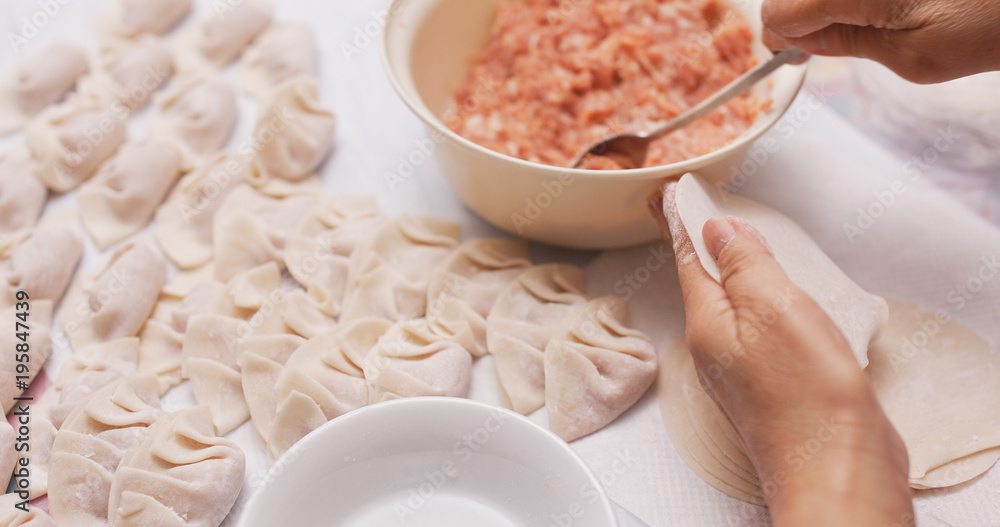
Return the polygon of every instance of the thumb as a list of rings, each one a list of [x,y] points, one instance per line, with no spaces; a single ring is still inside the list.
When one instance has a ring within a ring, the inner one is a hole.
[[[710,252],[716,259],[720,269],[721,282],[734,308],[738,309],[746,308],[756,311],[765,306],[769,306],[776,297],[794,286],[775,258],[766,242],[757,230],[741,219],[734,217],[719,217],[708,221],[703,228],[703,237]]]

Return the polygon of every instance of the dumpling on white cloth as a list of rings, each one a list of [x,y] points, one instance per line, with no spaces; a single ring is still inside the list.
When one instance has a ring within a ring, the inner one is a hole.
[[[297,335],[260,335],[247,338],[237,344],[237,360],[239,364],[244,395],[254,426],[261,438],[266,442],[274,419],[279,397],[276,387],[279,376],[291,355],[308,340]]]
[[[169,143],[181,154],[183,169],[188,170],[199,165],[225,146],[232,134],[238,115],[236,93],[230,82],[221,74],[183,79],[174,87],[157,98],[150,124],[150,137]]]
[[[203,266],[213,258],[213,234],[214,216],[228,195],[250,176],[247,162],[240,156],[225,151],[220,152],[180,179],[166,200],[156,212],[154,227],[159,243],[170,260],[183,269],[193,269]]]
[[[124,337],[103,343],[90,345],[74,352],[65,359],[53,384],[49,389],[55,400],[49,411],[51,421],[56,428],[60,428],[67,417],[94,392],[120,379],[137,372],[139,338],[133,337]],[[46,398],[51,395],[47,391]]]
[[[523,272],[500,294],[487,318],[487,348],[494,357],[502,405],[526,415],[543,406],[545,401],[544,351],[555,332],[577,307],[586,302],[583,286],[583,271],[575,266],[557,264],[534,266]]]
[[[73,189],[93,175],[101,164],[113,155],[125,140],[126,128],[124,121],[110,109],[95,102],[88,103],[81,99],[53,107],[43,113],[28,126],[25,135],[25,142],[30,150],[36,176],[50,189],[56,192],[65,192]]]
[[[113,157],[102,165],[95,177],[81,185],[77,195],[84,224],[99,249],[104,249],[127,238],[142,229],[150,220],[180,174],[180,158],[174,150],[164,143],[153,140],[146,140],[127,144]]]
[[[174,74],[173,61],[169,45],[161,38],[151,35],[145,35],[132,42],[104,49],[100,69],[81,79],[78,89],[82,96],[110,106],[114,113],[123,119],[145,107],[153,98],[153,94],[166,84]]]
[[[29,504],[27,506],[27,512],[15,507],[21,500],[16,493],[11,493],[0,496],[0,525],[7,527],[58,527],[52,519],[43,509]]]
[[[0,377],[9,381],[0,383],[0,404],[6,414],[17,402],[14,398],[19,396],[24,392],[23,385],[15,382],[18,375],[26,375],[25,385],[30,385],[44,365],[52,350],[51,329],[53,302],[49,300],[28,301],[28,306],[13,305],[0,311],[3,320],[9,321],[12,330],[16,329],[15,324],[23,319],[31,327],[29,332],[19,331],[0,340]],[[24,334],[30,353],[18,352],[17,345],[23,343],[18,333]],[[27,314],[18,317],[22,312]]]
[[[35,171],[29,150],[22,146],[15,146],[0,155],[0,246],[5,245],[8,238],[35,225],[42,212],[48,196],[48,190],[42,182],[33,175]]]
[[[277,398],[273,407],[260,407],[258,413],[266,417],[258,428],[267,439],[267,452],[269,459],[276,459],[307,434],[332,419],[369,403],[368,388],[361,365],[378,341],[392,326],[390,322],[375,318],[365,318],[346,323],[310,339],[290,356],[279,374],[275,385]]]
[[[242,61],[242,86],[257,102],[264,103],[269,99],[280,84],[297,76],[316,77],[318,68],[318,49],[314,32],[309,25],[292,21],[282,21],[274,24],[264,31],[245,52]]]
[[[131,40],[146,34],[163,35],[180,22],[190,12],[192,5],[192,0],[112,0],[100,16],[100,33],[103,40],[116,44],[121,40]]]
[[[324,313],[332,317],[339,316],[347,287],[351,255],[380,227],[388,221],[380,212],[373,196],[343,195],[324,198],[306,213],[299,223],[287,237],[283,257],[289,272],[294,279],[305,288],[308,295]]]
[[[263,107],[255,125],[253,140],[249,146],[255,156],[260,169],[264,176],[294,181],[310,176],[332,151],[336,120],[332,111],[323,107],[318,98],[317,81],[309,77],[296,77],[278,86],[269,103]]]
[[[110,492],[115,474],[123,458],[147,434],[147,428],[165,415],[159,408],[159,395],[155,376],[133,375],[122,379],[95,392],[70,414],[56,435],[49,464],[49,508],[54,520],[62,525],[99,527],[108,525]]]
[[[76,84],[78,79],[89,71],[89,58],[84,47],[74,43],[58,41],[44,47],[33,49],[18,63],[0,77],[0,136],[18,130],[32,118],[51,105],[60,101]]]
[[[270,25],[272,18],[272,8],[268,1],[261,0],[245,0],[231,3],[223,2],[216,4],[211,13],[206,13],[184,30],[179,39],[177,55],[178,67],[184,75],[196,76],[204,71],[225,66],[236,59],[255,38]]]
[[[468,351],[455,341],[434,332],[426,320],[421,318],[398,322],[385,333],[367,356],[363,364],[364,377],[368,385],[369,404],[400,398],[423,396],[463,397],[467,395],[471,379],[472,358]]]
[[[372,315],[394,321],[421,317],[426,313],[427,290],[433,269],[457,246],[461,225],[451,221],[434,218],[401,216],[384,224],[360,247],[355,250],[351,257],[348,288],[344,299],[341,321]]]
[[[148,240],[140,239],[123,246],[113,253],[105,264],[94,270],[82,274],[73,282],[60,310],[61,323],[66,337],[74,348],[78,349],[90,344],[104,342],[118,338],[136,336],[154,309],[166,276],[166,263],[162,253]]]
[[[59,221],[44,221],[41,225],[33,229],[22,242],[11,248],[0,248],[0,307],[12,306],[19,300],[15,297],[19,291],[25,291],[31,300],[50,300],[54,303],[58,303],[66,289],[82,256],[83,247],[80,235],[75,227]]]
[[[239,360],[239,347],[242,342],[255,336],[287,334],[292,332],[283,322],[284,296],[280,288],[281,276],[276,264],[270,263],[241,274],[225,285],[221,295],[206,300],[200,312],[188,318],[182,346],[182,375],[190,379],[194,396],[198,403],[209,407],[218,433],[224,435],[246,421],[250,416],[243,390]]]
[[[437,332],[451,336],[477,358],[487,353],[486,332],[486,318],[501,292],[519,275],[531,265],[527,243],[521,240],[503,239],[481,239],[468,242],[460,246],[434,270],[428,290],[427,320]]]
[[[245,455],[237,444],[216,434],[213,429],[211,413],[204,407],[195,407],[182,410],[168,416],[151,426],[142,441],[129,450],[122,459],[112,484],[108,509],[110,524],[114,526],[169,526],[216,527],[225,519],[236,500],[243,483],[246,466]]]
[[[5,418],[0,425],[0,457],[0,474],[6,475],[12,474],[18,459],[18,455],[15,444],[17,434],[14,429]]]
[[[629,327],[628,305],[618,297],[606,297],[592,300],[576,310],[552,337],[544,351],[545,401],[551,430],[568,442],[590,434],[604,427],[637,402],[655,380],[657,369],[657,354],[650,338],[643,333]]]
[[[284,268],[283,253],[287,237],[301,219],[304,211],[310,210],[320,199],[304,185],[300,192],[279,196],[269,196],[248,185],[241,185],[230,194],[215,215],[213,230],[214,256],[214,278],[220,281],[226,281],[243,272],[271,261]]]

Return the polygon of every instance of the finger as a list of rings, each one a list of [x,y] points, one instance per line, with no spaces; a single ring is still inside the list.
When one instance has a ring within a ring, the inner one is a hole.
[[[790,40],[791,44],[811,54],[827,56],[851,56],[865,58],[880,62],[908,80],[919,82],[936,82],[947,79],[949,71],[954,68],[954,64],[937,62],[929,55],[918,52],[921,43],[913,41],[914,34],[909,31],[903,31],[839,24],[834,24],[811,34]]]
[[[751,226],[739,218],[731,217],[720,217],[707,221],[703,229],[703,234],[707,247],[718,262],[722,284],[731,303],[736,310],[747,310],[753,313],[758,313],[772,304],[776,297],[787,292],[790,287],[795,288],[777,261],[762,236]]]
[[[689,331],[712,333],[705,325],[718,325],[733,322],[732,307],[722,286],[705,271],[697,255],[692,241],[680,219],[675,200],[677,181],[671,181],[664,186],[663,201],[663,214],[667,221],[672,240],[687,317]]]
[[[762,9],[762,19],[765,31],[787,39],[802,37],[834,24],[841,24],[887,28],[897,27],[910,10],[914,0],[859,1],[855,0],[765,0]]]

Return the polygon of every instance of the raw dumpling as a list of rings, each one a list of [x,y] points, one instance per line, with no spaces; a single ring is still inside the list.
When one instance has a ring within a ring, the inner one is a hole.
[[[16,402],[14,398],[19,396],[25,391],[15,380],[17,375],[28,375],[27,379],[23,379],[26,385],[30,384],[42,369],[52,350],[51,329],[53,301],[49,300],[28,300],[28,309],[18,309],[16,305],[0,311],[4,321],[9,321],[11,331],[15,329],[14,324],[20,320],[15,316],[19,313],[27,313],[27,323],[30,329],[27,339],[28,348],[27,357],[23,357],[26,353],[17,351],[17,346],[23,342],[15,335],[8,334],[0,343],[0,377],[8,382],[0,383],[0,400],[5,413],[9,412]],[[28,372],[18,371],[18,365],[27,365]],[[26,361],[18,361],[19,358],[26,358]]]
[[[61,100],[75,85],[78,79],[89,71],[89,59],[84,47],[67,42],[55,42],[45,47],[36,49],[28,53],[24,59],[0,77],[0,135],[16,131],[47,107]]]
[[[133,375],[100,389],[82,403],[66,420],[56,436],[50,460],[49,483],[49,508],[54,520],[61,525],[80,527],[103,527],[108,525],[110,491],[115,474],[126,453],[146,435],[147,428],[162,417],[156,380],[153,376]]]
[[[468,393],[471,377],[472,357],[465,348],[449,338],[436,334],[425,319],[414,319],[398,322],[383,335],[364,361],[363,366],[370,404],[400,398],[426,396],[465,397]]]
[[[80,236],[74,227],[58,221],[46,222],[32,230],[29,236],[12,250],[8,256],[0,254],[0,258],[5,260],[0,266],[0,307],[12,306],[17,301],[16,297],[17,291],[25,291],[31,300],[50,300],[56,304],[62,297],[82,255],[83,247]]]
[[[232,134],[238,115],[235,90],[227,79],[219,74],[187,79],[157,99],[150,127],[152,137],[169,143],[178,149],[183,161],[182,166],[186,171],[198,165],[224,147]]]
[[[703,267],[716,281],[720,280],[720,273],[717,263],[708,250],[702,235],[704,224],[714,217],[729,215],[738,217],[755,227],[768,242],[775,257],[792,281],[819,304],[845,336],[862,368],[868,364],[867,354],[869,346],[887,321],[888,309],[884,300],[865,291],[842,272],[801,227],[780,212],[737,195],[728,193],[693,174],[686,174],[676,185],[673,199],[664,199],[664,213],[670,221],[680,221],[689,235]]]
[[[383,335],[390,329],[392,323],[381,319],[365,318],[343,324],[311,339],[293,353],[281,371],[276,383],[277,398],[275,406],[261,409],[260,414],[268,417],[268,409],[273,416],[269,424],[265,418],[258,428],[267,439],[268,459],[276,459],[304,436],[328,421],[369,403],[369,391],[361,366],[365,358]]]
[[[655,379],[657,367],[656,351],[649,337],[639,331],[629,328],[628,304],[616,297],[605,297],[593,300],[577,309],[553,336],[546,347],[544,355],[545,401],[551,430],[568,442],[588,435],[604,427],[633,405],[646,391]]]
[[[141,142],[127,144],[112,158],[103,165],[95,177],[81,186],[77,195],[85,226],[99,249],[104,249],[136,233],[148,223],[180,174],[180,159],[174,150],[165,144],[154,140],[146,140]]]
[[[583,289],[583,271],[575,266],[550,264],[533,267],[522,273],[500,294],[487,318],[487,349],[494,356],[501,401],[505,407],[526,415],[542,407],[545,401],[544,351],[555,332],[578,306],[587,301]]]
[[[125,122],[108,108],[97,105],[67,103],[47,110],[27,127],[24,140],[30,149],[36,176],[50,189],[56,192],[67,192],[92,176],[103,162],[113,155],[125,139],[126,129]]]
[[[126,337],[88,346],[71,354],[63,363],[50,390],[57,401],[50,407],[50,418],[55,428],[61,428],[63,423],[76,407],[96,391],[121,379],[137,372],[139,338],[134,337]]]
[[[287,236],[301,219],[304,210],[310,210],[319,199],[314,194],[305,192],[283,196],[271,197],[263,194],[247,185],[243,185],[232,192],[223,203],[215,217],[213,238],[215,259],[214,274],[217,280],[226,281],[243,272],[269,262],[277,263],[280,267],[284,267],[283,251]]]
[[[0,246],[5,245],[6,238],[35,225],[42,212],[48,195],[48,189],[35,177],[30,153],[27,148],[19,146],[8,149],[0,158]]]
[[[431,279],[428,292],[427,320],[438,333],[449,335],[476,357],[487,354],[486,337],[486,318],[500,293],[519,275],[531,265],[527,243],[519,240],[499,239],[482,239],[466,243],[458,247],[449,257],[436,268]]]
[[[113,0],[101,17],[101,30],[109,40],[131,39],[145,34],[162,35],[166,33],[183,19],[191,9],[192,0]]]
[[[27,511],[22,511],[14,506],[23,501],[14,493],[9,493],[0,497],[0,524],[4,527],[57,527],[52,518],[41,509],[32,505],[27,505]]]
[[[321,310],[315,299],[311,297],[302,289],[294,289],[285,294],[282,309],[282,319],[285,325],[296,333],[308,339],[318,335],[337,325],[337,321]]]
[[[339,316],[348,282],[348,276],[351,254],[388,220],[381,214],[373,197],[344,195],[325,198],[310,210],[287,238],[283,257],[289,272],[305,289],[321,310],[331,317]]]
[[[241,336],[245,322],[235,318],[206,313],[193,316],[189,319],[187,330],[184,336],[182,369],[184,377],[190,379],[195,401],[211,410],[216,432],[224,436],[251,417],[243,394],[242,381],[237,360],[237,345],[242,340]]]
[[[102,69],[81,80],[78,91],[85,96],[111,107],[115,114],[124,119],[147,105],[153,94],[166,84],[173,74],[173,61],[169,46],[163,39],[152,35],[146,35],[133,42],[105,50],[102,60]]]
[[[273,24],[247,49],[242,60],[242,83],[245,90],[260,103],[269,99],[279,85],[288,80],[299,76],[316,77],[318,66],[318,51],[314,33],[310,26],[298,22],[287,21]]]
[[[60,310],[61,323],[66,336],[73,347],[79,349],[87,345],[125,337],[136,336],[152,312],[164,283],[166,272],[166,262],[161,252],[147,240],[138,240],[123,246],[112,254],[108,262],[96,271],[83,274],[75,281]]]
[[[401,216],[381,226],[351,257],[348,289],[345,296],[341,320],[373,316],[395,321],[423,316],[426,310],[427,290],[433,269],[452,251],[457,244],[460,232],[460,224],[442,219]]]
[[[254,426],[261,438],[266,441],[270,432],[278,402],[277,383],[282,370],[291,355],[307,341],[303,338],[296,335],[263,335],[250,337],[237,344],[237,355],[244,395]]]
[[[245,456],[237,444],[214,434],[210,410],[202,406],[182,410],[162,419],[151,427],[141,442],[129,450],[121,461],[112,484],[108,510],[111,527],[139,526],[217,527],[230,511],[242,487],[245,471]]]
[[[736,432],[728,418],[702,387],[691,355],[682,337],[665,352],[660,370],[657,392],[662,418],[672,444],[683,461],[699,478],[726,495],[745,502],[761,506],[765,505],[765,498],[755,467],[746,455],[742,440]]]
[[[179,68],[186,74],[196,74],[207,69],[223,67],[237,58],[243,51],[272,21],[271,8],[264,0],[244,0],[237,3],[218,3],[212,13],[207,13],[193,24],[181,37],[178,54]]]
[[[988,470],[1000,457],[1000,399],[996,394],[996,380],[1000,374],[1000,354],[978,334],[952,320],[942,311],[932,313],[899,301],[890,301],[889,324],[869,351],[871,362],[867,370],[878,400],[908,448],[910,464],[910,486],[919,489],[948,487],[970,480]]]
[[[316,80],[309,77],[297,77],[279,86],[269,105],[263,108],[256,124],[254,134],[255,141],[254,146],[261,172],[266,176],[295,181],[305,178],[315,171],[332,150],[336,119],[332,112],[321,106],[318,97]]]
[[[221,152],[181,179],[173,190],[165,203],[157,210],[154,227],[160,244],[168,257],[182,269],[191,269],[203,266],[213,258],[213,221],[215,214],[230,192],[237,188],[248,176],[249,168],[245,160],[231,152]]]
[[[143,327],[139,335],[140,341],[139,345],[138,370],[142,373],[156,375],[159,380],[161,395],[182,381],[182,348],[184,335],[189,317],[200,312],[224,294],[225,285],[211,280],[209,270],[210,265],[204,270],[182,273],[165,285],[152,315]]]
[[[0,474],[5,478],[12,474],[19,456],[16,450],[15,443],[17,434],[14,429],[5,418],[0,425],[0,457]]]
[[[250,415],[243,392],[239,363],[239,343],[255,336],[291,333],[283,321],[282,312],[283,295],[280,289],[281,277],[277,266],[271,263],[244,273],[232,279],[225,287],[222,295],[207,301],[200,314],[191,316],[188,320],[182,348],[183,357],[182,374],[190,379],[195,398],[201,404],[211,408],[217,432],[224,435],[247,420]]]

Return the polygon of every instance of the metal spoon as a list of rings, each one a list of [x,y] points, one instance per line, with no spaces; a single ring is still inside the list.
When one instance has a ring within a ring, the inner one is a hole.
[[[613,154],[625,157],[632,162],[634,167],[639,168],[644,166],[650,143],[702,117],[765,78],[781,66],[793,61],[806,54],[799,49],[791,48],[776,53],[773,58],[749,70],[739,77],[711,96],[662,125],[648,131],[637,133],[623,133],[610,136],[595,144],[575,158],[572,168],[578,168],[588,155],[606,156]]]

